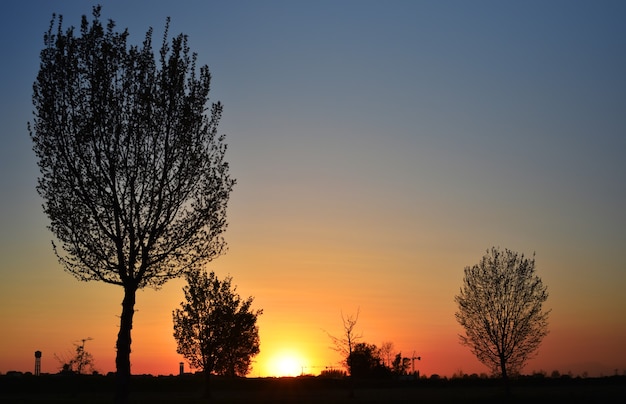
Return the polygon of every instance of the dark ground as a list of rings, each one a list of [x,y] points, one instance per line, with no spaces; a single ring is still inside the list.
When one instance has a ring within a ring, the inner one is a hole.
[[[354,384],[354,397],[350,397],[350,382],[346,380],[325,379],[318,377],[241,379],[227,379],[215,378],[212,382],[212,393],[211,402],[220,403],[423,403],[522,403],[535,402],[617,403],[626,402],[626,375],[600,378],[521,378],[512,382],[512,396],[507,399],[500,381],[496,379],[483,379],[475,378],[401,381],[393,380],[357,380]],[[88,376],[46,375],[38,376],[15,374],[0,376],[0,403],[113,403],[114,376]],[[201,375],[166,376],[133,376],[130,403],[206,403],[201,397],[203,382]]]

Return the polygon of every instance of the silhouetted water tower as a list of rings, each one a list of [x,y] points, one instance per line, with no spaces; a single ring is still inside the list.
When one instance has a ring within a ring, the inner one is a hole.
[[[34,373],[37,377],[38,376],[40,375],[41,367],[41,360],[42,352],[40,351],[35,351],[35,368]]]
[[[179,365],[179,375],[182,376],[184,375],[184,362],[180,362]]]

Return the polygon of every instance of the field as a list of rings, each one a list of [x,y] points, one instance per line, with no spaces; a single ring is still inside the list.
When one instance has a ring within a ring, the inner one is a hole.
[[[212,382],[212,403],[390,403],[487,403],[566,402],[597,403],[623,402],[626,398],[626,376],[612,377],[579,379],[575,378],[526,378],[513,381],[511,397],[507,398],[499,380],[476,378],[402,381],[382,380],[356,381],[353,385],[347,380],[326,379],[317,377],[240,379],[223,379],[215,378]],[[114,376],[110,376],[14,375],[0,376],[0,403],[113,403]],[[202,396],[202,377],[193,375],[163,377],[134,376],[130,403],[204,403]]]

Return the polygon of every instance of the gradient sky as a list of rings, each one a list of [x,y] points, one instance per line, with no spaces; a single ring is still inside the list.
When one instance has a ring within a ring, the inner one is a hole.
[[[132,43],[139,43],[150,25],[154,27],[157,48],[166,17],[172,16],[170,33],[188,33],[191,47],[212,72],[212,98],[226,105],[219,131],[226,134],[232,176],[238,180],[228,209],[228,253],[209,265],[221,278],[231,274],[241,296],[255,296],[254,307],[265,310],[260,319],[261,350],[251,377],[319,371],[340,361],[326,333],[341,335],[341,315],[361,311],[357,328],[368,343],[394,342],[396,351],[423,357],[418,367],[423,375],[488,372],[458,340],[454,298],[461,285],[464,267],[477,263],[489,247],[497,246],[536,256],[537,272],[549,289],[550,333],[524,372],[541,370],[606,375],[626,370],[626,52],[626,2],[617,1],[103,1],[103,16],[130,30]],[[80,15],[92,13],[87,1],[1,1],[0,118],[0,371],[33,371],[34,350],[43,351],[42,372],[56,372],[60,365],[53,355],[63,356],[84,337],[100,372],[114,371],[114,350],[123,289],[100,283],[81,283],[63,271],[52,252],[47,224],[35,186],[38,171],[26,125],[32,115],[31,88],[39,66],[38,56],[52,13],[64,14],[65,25],[79,26]],[[171,313],[182,301],[184,280],[172,280],[159,291],[138,291],[131,358],[133,373],[176,374],[181,357],[175,353]]]

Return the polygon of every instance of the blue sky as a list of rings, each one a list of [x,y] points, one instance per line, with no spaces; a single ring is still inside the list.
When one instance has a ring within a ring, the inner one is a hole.
[[[213,72],[212,98],[226,105],[220,131],[227,134],[231,172],[238,182],[230,202],[228,239],[231,251],[215,263],[265,308],[263,331],[294,318],[313,303],[302,296],[336,295],[315,319],[317,328],[332,328],[340,309],[361,306],[364,326],[374,342],[397,338],[400,349],[413,349],[408,341],[431,342],[442,338],[434,330],[440,330],[456,344],[453,297],[461,283],[463,266],[475,264],[492,245],[537,255],[539,270],[551,293],[553,328],[543,366],[564,367],[593,340],[608,349],[626,334],[626,267],[626,163],[626,3],[619,1],[243,1],[223,2],[201,1],[103,1],[103,16],[130,30],[132,43],[140,42],[149,26],[155,27],[155,49],[159,44],[166,16],[171,16],[171,33],[188,33],[191,47]],[[51,252],[46,224],[34,186],[38,172],[26,128],[31,112],[31,86],[37,72],[39,51],[53,11],[64,15],[65,25],[79,25],[80,14],[91,14],[88,1],[4,1],[0,6],[4,16],[0,89],[0,187],[2,191],[0,244],[3,311],[15,301],[43,304],[54,298],[48,293],[32,301],[17,295],[58,282],[68,288],[82,286],[61,270]],[[600,362],[609,369],[626,367],[626,351],[615,347],[614,354],[591,354],[580,362]],[[376,329],[392,301],[395,307],[430,307],[391,316],[388,338]],[[180,283],[167,292],[175,303],[180,299]],[[581,338],[567,347],[559,341],[579,333]],[[397,331],[413,319],[419,324],[406,332]],[[449,368],[432,367],[429,372],[451,373]],[[23,338],[17,328],[6,338]]]

